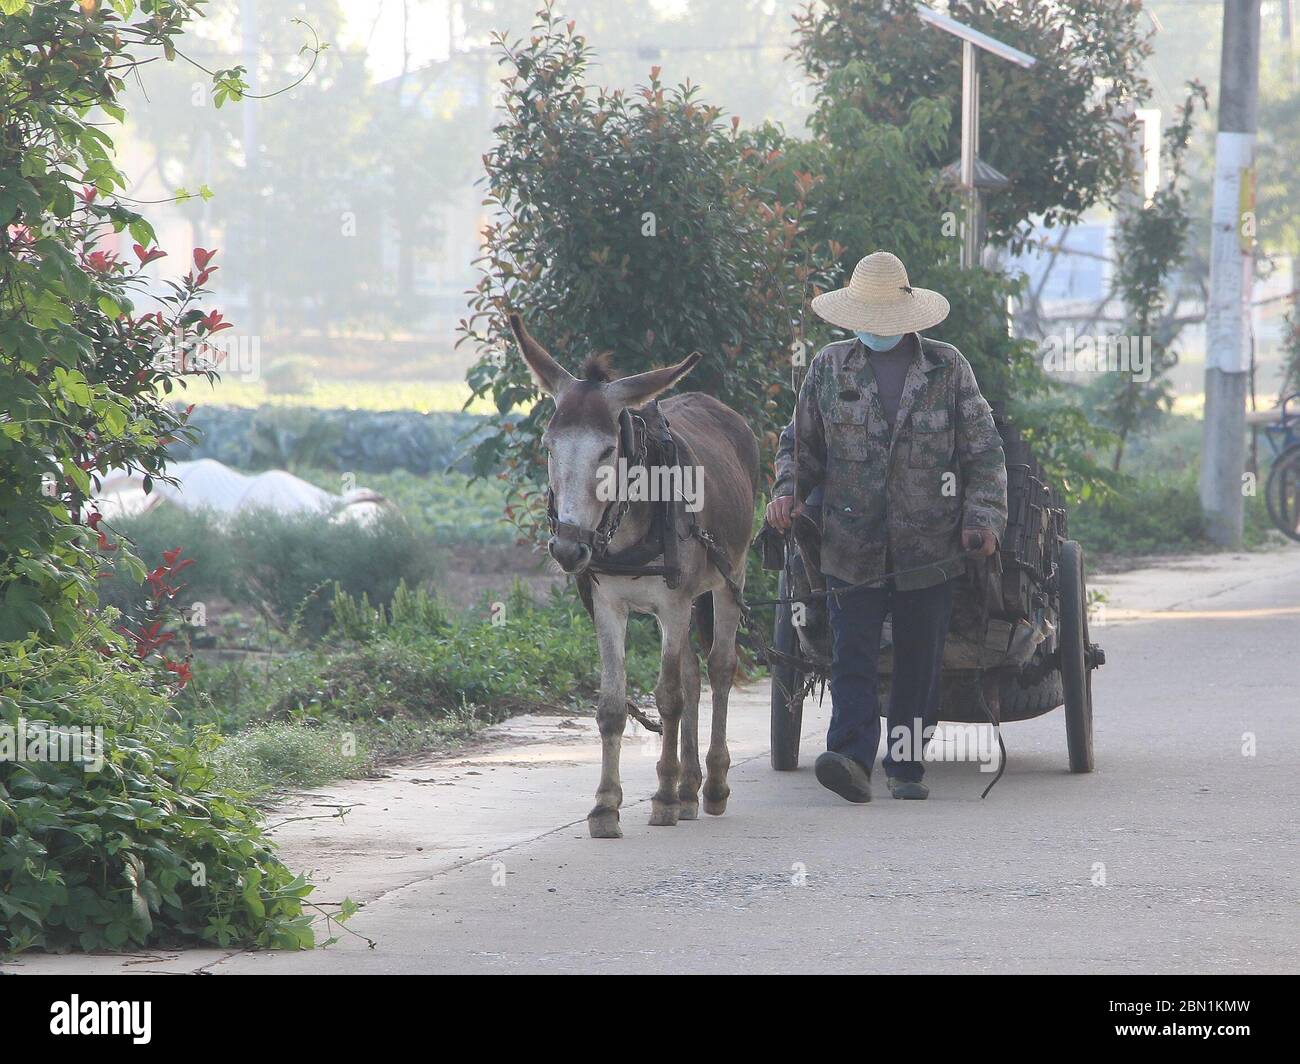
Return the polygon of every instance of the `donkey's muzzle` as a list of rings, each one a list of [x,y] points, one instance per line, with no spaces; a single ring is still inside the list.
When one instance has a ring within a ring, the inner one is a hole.
[[[586,567],[590,561],[592,552],[588,545],[571,539],[552,536],[549,541],[548,548],[551,555],[566,573],[573,574],[579,572]]]

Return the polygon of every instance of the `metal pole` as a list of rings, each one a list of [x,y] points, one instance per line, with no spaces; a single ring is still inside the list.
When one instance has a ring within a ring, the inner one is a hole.
[[[1295,21],[1294,0],[1281,0],[1282,34],[1285,46],[1285,60],[1288,83],[1294,88],[1299,80],[1294,38],[1295,30]],[[1293,245],[1291,256],[1291,280],[1292,286],[1291,305],[1292,320],[1300,323],[1300,246]],[[1252,445],[1257,440],[1257,432],[1252,431]]]
[[[1251,358],[1250,303],[1253,278],[1254,198],[1254,166],[1257,120],[1260,42],[1260,0],[1224,0],[1221,63],[1221,86],[1215,156],[1209,303],[1206,322],[1205,412],[1199,489],[1207,537],[1218,546],[1239,547],[1242,541],[1244,506],[1243,483],[1246,455],[1245,407]]]
[[[962,115],[961,138],[961,182],[966,200],[965,222],[961,262],[963,268],[970,269],[979,265],[980,226],[978,194],[975,185],[975,163],[979,150],[979,54],[975,44],[968,40],[962,40]]]

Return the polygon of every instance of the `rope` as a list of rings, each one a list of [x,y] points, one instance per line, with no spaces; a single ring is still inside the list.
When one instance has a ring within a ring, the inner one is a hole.
[[[985,799],[1001,778],[1006,768],[1008,757],[999,722],[995,721],[981,690],[981,704],[985,709],[992,725],[998,742],[1001,756],[999,768],[994,778],[981,794],[981,799]]]
[[[662,734],[663,728],[662,722],[651,719],[629,699],[626,703],[627,715],[639,722],[647,731],[658,734]]]
[[[747,607],[791,604],[809,601],[816,598],[827,598],[844,594],[850,594],[859,590],[877,585],[898,577],[924,572],[944,567],[954,562],[961,561],[974,556],[963,552],[926,565],[891,571],[865,581],[853,585],[816,592],[811,592],[806,596],[786,598],[756,600],[746,604]]]
[[[979,588],[981,607],[981,635],[978,652],[978,666],[975,679],[976,689],[980,705],[992,726],[999,745],[1000,755],[999,768],[993,779],[979,796],[984,800],[1002,777],[1006,769],[1008,756],[1000,728],[1000,721],[994,714],[985,694],[984,685],[985,670],[984,659],[988,635],[989,621],[989,612],[986,588]]]

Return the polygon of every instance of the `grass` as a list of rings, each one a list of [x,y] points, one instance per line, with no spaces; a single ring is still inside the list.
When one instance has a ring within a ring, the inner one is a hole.
[[[599,662],[592,623],[574,597],[557,592],[546,604],[534,604],[523,587],[517,584],[494,621],[481,619],[486,610],[417,623],[396,621],[363,629],[349,622],[350,639],[331,634],[331,641],[301,646],[287,654],[250,656],[235,662],[198,664],[194,694],[185,701],[186,716],[195,724],[216,724],[227,734],[254,722],[268,720],[437,720],[468,712],[491,722],[520,706],[565,705],[586,699],[598,688]],[[658,640],[650,621],[630,626],[629,685],[646,691],[654,685],[658,661]],[[348,617],[362,612],[351,597]]]
[[[337,723],[324,727],[310,727],[299,723],[267,722],[254,725],[225,740],[212,755],[212,766],[221,784],[242,792],[254,794],[297,787],[312,787],[343,777],[356,775],[364,760],[356,750],[355,736]]]
[[[343,722],[271,721],[253,723],[223,740],[212,755],[211,763],[220,784],[258,798],[292,789],[317,787],[343,778],[374,778],[386,763],[418,754],[447,750],[472,737],[484,723],[470,715],[454,713],[439,721],[385,720]]]
[[[241,789],[256,792],[314,786],[341,777],[366,777],[394,758],[450,747],[473,735],[479,728],[516,712],[558,707],[577,712],[589,707],[600,682],[593,624],[573,597],[557,594],[544,603],[535,603],[518,584],[495,622],[440,612],[424,593],[403,593],[383,624],[349,596],[346,637],[336,630],[327,642],[298,646],[286,653],[247,656],[234,662],[196,661],[195,678],[179,700],[183,723],[197,733],[216,729],[227,736],[217,753],[222,778]],[[653,623],[642,617],[629,625],[628,678],[632,690],[646,692],[654,686],[658,666],[658,638]]]

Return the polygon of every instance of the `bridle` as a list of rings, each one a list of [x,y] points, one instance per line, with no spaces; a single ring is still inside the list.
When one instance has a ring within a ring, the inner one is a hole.
[[[588,529],[570,522],[559,521],[553,489],[547,486],[547,518],[550,531],[553,536],[574,541],[587,546],[591,552],[591,561],[595,562],[608,556],[609,546],[631,505],[630,499],[613,500],[607,504],[595,529]],[[644,465],[648,454],[648,435],[643,417],[625,408],[619,413],[619,448],[614,460],[616,465],[620,458],[626,459],[628,470]]]

